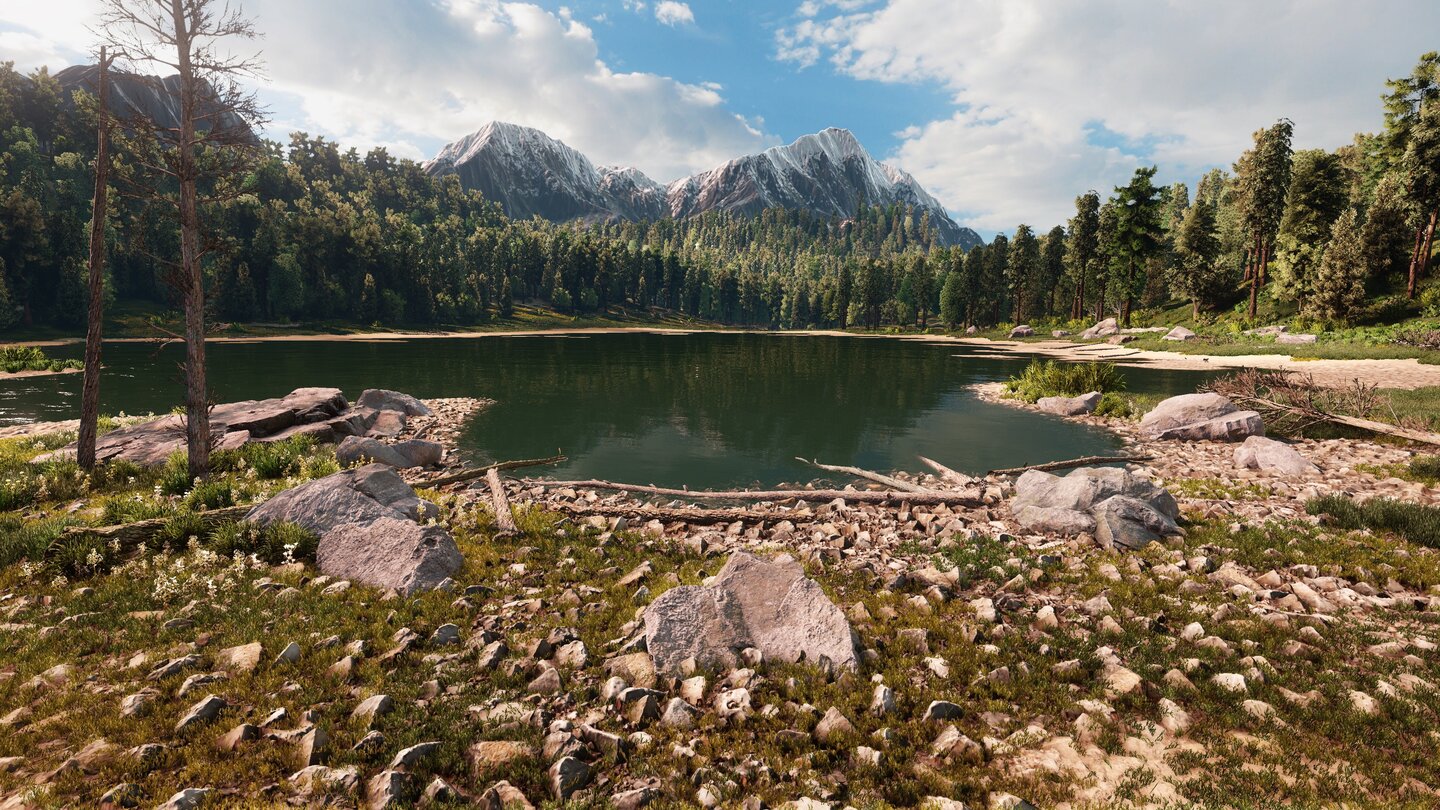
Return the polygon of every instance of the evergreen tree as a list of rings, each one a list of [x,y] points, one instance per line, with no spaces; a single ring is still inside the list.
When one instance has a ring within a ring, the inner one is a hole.
[[[1115,209],[1114,253],[1111,258],[1112,266],[1122,299],[1121,318],[1123,325],[1128,327],[1135,298],[1142,292],[1145,286],[1147,263],[1161,248],[1160,201],[1152,180],[1156,172],[1156,167],[1138,168],[1130,183],[1125,186],[1116,188]]]
[[[1258,313],[1258,291],[1268,280],[1268,269],[1276,238],[1285,210],[1286,196],[1290,183],[1293,125],[1288,119],[1282,119],[1272,126],[1254,133],[1254,148],[1246,152],[1235,165],[1239,192],[1238,206],[1249,238],[1250,257],[1247,266],[1247,278],[1250,282],[1249,316],[1253,319]]]
[[[1340,159],[1337,155],[1316,149],[1300,151],[1294,154],[1286,207],[1277,236],[1274,288],[1276,297],[1299,302],[1302,307],[1312,285],[1314,272],[1329,241],[1332,225],[1346,207],[1348,199],[1348,186]]]
[[[1033,293],[1032,286],[1039,273],[1040,265],[1039,244],[1030,226],[1022,224],[1017,229],[1010,245],[1005,274],[1005,278],[1013,311],[1014,324],[1020,324],[1024,321],[1028,299]]]
[[[1074,291],[1070,317],[1077,320],[1084,316],[1087,285],[1095,277],[1099,245],[1100,217],[1100,197],[1093,189],[1075,199],[1076,213],[1068,223],[1069,243],[1067,262]]]
[[[1228,279],[1225,267],[1219,263],[1220,242],[1216,232],[1215,206],[1201,197],[1187,211],[1180,225],[1175,242],[1177,258],[1172,281],[1176,289],[1186,295],[1192,301],[1192,318],[1198,318],[1201,308],[1213,306],[1226,287]]]
[[[1046,316],[1055,313],[1057,293],[1065,274],[1067,244],[1065,228],[1061,226],[1055,226],[1042,239],[1040,267],[1040,274],[1037,284],[1036,305]]]
[[[1316,274],[1313,293],[1307,303],[1307,312],[1328,320],[1349,320],[1364,299],[1364,283],[1367,272],[1366,256],[1357,214],[1353,208],[1345,211],[1334,223],[1330,241]]]
[[[1409,222],[1409,215],[1404,186],[1399,173],[1391,172],[1382,176],[1376,186],[1361,233],[1369,279],[1383,282],[1407,272],[1409,238],[1413,232]]]
[[[955,329],[965,317],[965,297],[963,271],[949,272],[941,291],[941,298],[940,317],[948,328]]]

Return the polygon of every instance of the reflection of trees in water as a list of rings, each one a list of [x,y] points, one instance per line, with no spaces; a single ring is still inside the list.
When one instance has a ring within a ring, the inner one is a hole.
[[[503,401],[494,411],[478,420],[469,438],[493,455],[511,447],[562,446],[569,452],[581,454],[595,445],[597,424],[614,434],[639,436],[666,421],[696,438],[710,439],[738,451],[767,455],[792,447],[814,448],[813,452],[849,458],[866,431],[907,429],[922,411],[936,406],[947,392],[948,353],[920,345],[847,339],[741,335],[654,336],[630,335],[621,340],[506,341],[486,362],[483,393]]]

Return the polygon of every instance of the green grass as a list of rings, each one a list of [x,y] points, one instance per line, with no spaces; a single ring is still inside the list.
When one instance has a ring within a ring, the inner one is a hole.
[[[1440,508],[1386,498],[1374,498],[1361,503],[1340,495],[1327,495],[1307,502],[1307,511],[1313,515],[1323,515],[1335,525],[1348,530],[1366,529],[1392,533],[1410,542],[1431,548],[1440,548]]]
[[[58,360],[49,358],[41,348],[32,346],[0,346],[0,371],[7,373],[16,373],[30,371],[43,371],[58,372],[83,368],[83,362],[72,360]]]
[[[1123,376],[1111,363],[1065,363],[1048,360],[1033,360],[1018,377],[1013,377],[1004,384],[1009,395],[1027,402],[1034,402],[1043,397],[1058,396],[1076,396],[1095,391],[1106,393],[1123,391],[1127,385]]]

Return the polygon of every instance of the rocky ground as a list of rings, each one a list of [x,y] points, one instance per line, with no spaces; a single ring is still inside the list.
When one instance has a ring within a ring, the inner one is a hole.
[[[1136,492],[1166,489],[1177,502],[1182,529],[1136,550],[1102,547],[1091,532],[1034,532],[1016,519],[1016,478],[900,476],[905,482],[970,496],[954,506],[774,501],[764,519],[714,524],[646,517],[647,509],[682,505],[517,479],[506,483],[520,531],[498,532],[484,482],[418,490],[459,555],[438,588],[403,597],[296,562],[214,553],[204,541],[125,553],[100,545],[86,574],[64,578],[27,562],[0,572],[0,708],[0,806],[278,806],[288,804],[520,807],[562,802],[584,806],[906,807],[1437,806],[1440,769],[1433,756],[1440,676],[1440,563],[1434,551],[1390,536],[1333,530],[1305,512],[1306,499],[1327,492],[1435,503],[1436,489],[1394,477],[1414,451],[1361,440],[1300,441],[1293,446],[1318,469],[1299,476],[1237,467],[1234,442],[1156,441],[1131,422],[1076,416],[1120,432],[1145,462],[1129,465]],[[702,614],[712,603],[745,605],[771,591],[805,594],[806,635],[788,636],[721,612],[687,635],[654,624]],[[765,561],[788,554],[804,568],[746,584],[729,569],[738,551]],[[472,403],[437,408],[433,420],[408,426],[443,440]],[[675,641],[730,633],[729,658],[706,658],[713,644],[676,652]],[[626,518],[595,514],[595,506],[630,512]],[[834,486],[877,490],[836,475]],[[809,645],[826,654],[793,661]]]

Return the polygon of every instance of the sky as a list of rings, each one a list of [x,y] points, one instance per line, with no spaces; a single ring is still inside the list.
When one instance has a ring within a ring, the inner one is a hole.
[[[298,129],[363,150],[380,144],[399,156],[422,159],[493,119],[537,127],[605,165],[631,165],[664,183],[832,125],[851,129],[874,156],[911,172],[962,223],[990,236],[1025,222],[1042,231],[1069,218],[1076,194],[1122,185],[1139,165],[1157,165],[1159,181],[1194,183],[1209,167],[1228,167],[1249,143],[1251,132],[1286,116],[1295,122],[1297,148],[1335,148],[1379,127],[1384,79],[1408,74],[1421,53],[1440,47],[1440,3],[1435,0],[927,0],[354,0],[230,0],[255,21],[265,75],[254,84],[271,117],[266,134],[282,142]],[[95,44],[98,0],[0,0],[0,57],[26,70],[85,62]]]

